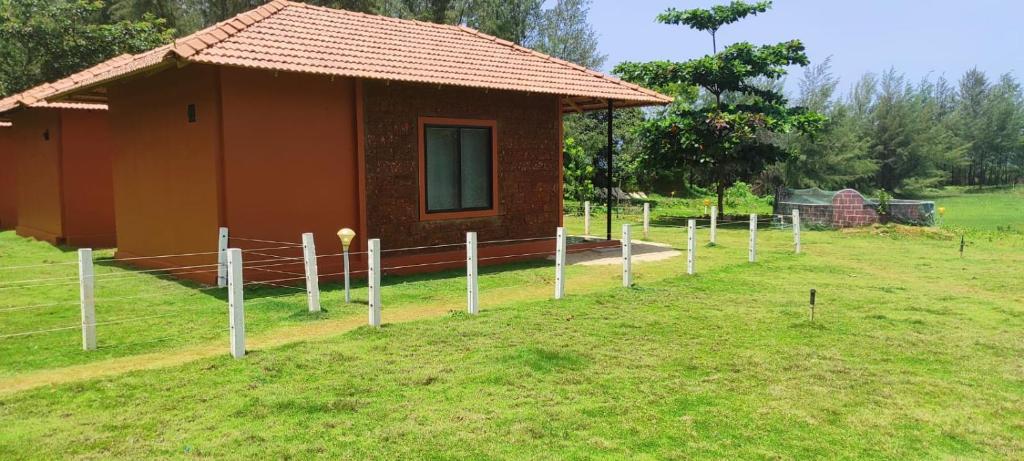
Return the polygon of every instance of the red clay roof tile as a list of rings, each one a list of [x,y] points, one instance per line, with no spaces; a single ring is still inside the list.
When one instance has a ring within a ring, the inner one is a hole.
[[[464,26],[452,26],[357,13],[279,0],[275,1],[178,40],[173,44],[126,59],[111,60],[72,80],[73,86],[45,96],[59,97],[127,75],[177,57],[190,62],[320,74],[552,94],[591,100],[616,100],[631,105],[667,104],[672,98],[655,92],[480,32]]]

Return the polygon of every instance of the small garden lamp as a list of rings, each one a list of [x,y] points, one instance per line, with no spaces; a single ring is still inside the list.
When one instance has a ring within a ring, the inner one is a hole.
[[[350,245],[356,235],[355,231],[349,228],[342,228],[337,234],[341,241],[343,249],[344,279],[345,303],[350,303],[350,275],[349,252]]]
[[[707,215],[708,213],[708,207],[710,206],[711,202],[711,200],[707,198],[705,198],[703,202],[704,204],[704,214]]]

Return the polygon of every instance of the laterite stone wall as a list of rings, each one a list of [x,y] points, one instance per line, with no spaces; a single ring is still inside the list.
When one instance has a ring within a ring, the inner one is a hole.
[[[839,228],[865,226],[879,222],[879,217],[874,208],[867,206],[863,197],[860,193],[852,189],[845,189],[836,193],[833,199],[833,225]]]
[[[480,241],[554,236],[560,221],[560,188],[561,118],[557,96],[366,80],[364,84],[364,115],[367,219],[368,238],[381,238],[384,248],[392,248],[465,242],[465,231],[477,231]],[[495,198],[498,208],[497,216],[458,219],[423,221],[419,214],[419,174],[418,117],[435,117],[496,120],[498,151],[498,194]]]

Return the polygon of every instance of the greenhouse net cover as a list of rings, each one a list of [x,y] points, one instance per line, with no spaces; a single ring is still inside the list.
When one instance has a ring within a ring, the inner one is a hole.
[[[930,226],[935,224],[935,204],[931,201],[892,199],[889,203],[889,210],[886,216],[886,221],[909,225]],[[788,205],[781,207],[788,211],[794,205],[832,206],[834,197],[839,191],[830,191],[817,188],[810,188],[806,189],[783,189],[777,203]],[[879,203],[877,199],[865,197],[861,194],[867,207],[872,207],[877,213],[879,210]]]

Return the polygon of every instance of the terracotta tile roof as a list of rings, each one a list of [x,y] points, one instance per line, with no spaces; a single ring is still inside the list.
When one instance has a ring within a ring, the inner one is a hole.
[[[0,114],[22,107],[37,107],[67,109],[106,110],[107,106],[103,104],[74,103],[66,102],[55,103],[46,101],[46,99],[54,96],[60,91],[76,87],[76,82],[81,82],[108,71],[120,67],[133,61],[135,57],[129,54],[124,54],[55,82],[42,84],[20,93],[0,99]]]
[[[63,96],[175,60],[262,69],[494,89],[563,95],[574,99],[573,107],[609,99],[619,101],[620,107],[671,103],[670,97],[461,26],[443,25],[357,13],[280,0],[275,0],[265,5],[151,51],[92,69],[90,73],[69,78],[55,96]]]

